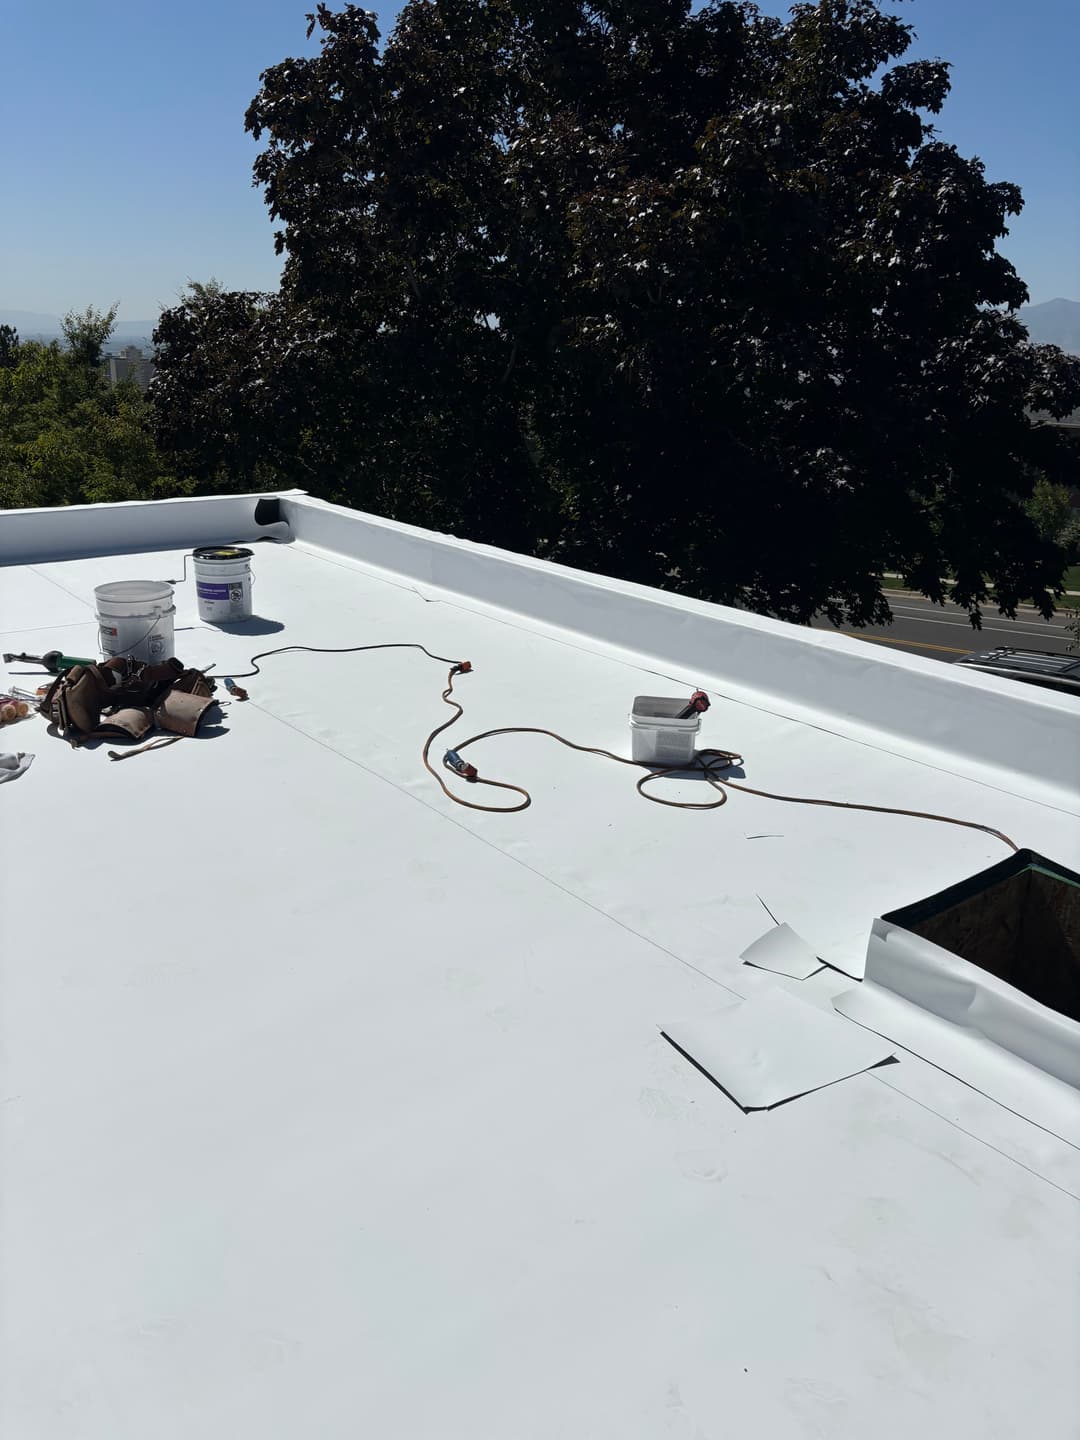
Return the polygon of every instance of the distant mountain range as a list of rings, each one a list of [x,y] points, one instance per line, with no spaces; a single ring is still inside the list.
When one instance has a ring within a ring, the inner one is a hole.
[[[0,308],[0,325],[10,325],[16,329],[21,339],[52,339],[62,335],[61,318],[56,315],[25,310]],[[156,324],[154,320],[118,321],[114,328],[110,343],[149,343]]]
[[[1019,316],[1035,342],[1055,344],[1065,350],[1080,354],[1080,301],[1058,298],[1040,304],[1022,307]],[[38,338],[52,339],[61,336],[61,320],[57,315],[14,309],[0,309],[0,324],[12,325],[23,339]],[[117,321],[111,339],[113,343],[135,343],[148,346],[156,323],[152,320]]]
[[[1080,301],[1058,298],[1041,304],[1023,307],[1019,310],[1019,317],[1027,328],[1031,339],[1039,343],[1054,344],[1067,351],[1080,354]]]

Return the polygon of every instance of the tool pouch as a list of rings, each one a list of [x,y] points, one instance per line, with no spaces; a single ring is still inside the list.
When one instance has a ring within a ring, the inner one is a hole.
[[[103,707],[109,703],[109,692],[113,687],[115,672],[107,672],[101,665],[77,666],[55,678],[39,705],[39,712],[46,716],[66,738],[72,733],[88,734],[97,728]]]
[[[101,664],[75,667],[56,678],[37,707],[74,747],[92,739],[140,741],[154,726],[176,735],[194,735],[212,701],[215,682],[200,671],[185,667],[176,658],[154,666],[142,666],[120,656]]]
[[[153,711],[153,720],[159,729],[178,735],[194,736],[207,710],[214,702],[211,697],[182,691],[175,685],[165,695]]]

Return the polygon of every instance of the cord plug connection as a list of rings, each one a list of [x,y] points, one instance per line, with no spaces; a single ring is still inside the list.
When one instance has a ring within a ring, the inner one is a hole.
[[[710,702],[706,692],[697,689],[691,697],[686,707],[679,714],[677,718],[682,719],[690,718],[694,713],[702,713],[710,708]]]
[[[448,750],[443,757],[444,765],[453,770],[467,780],[474,781],[478,774],[476,767],[467,762],[454,750]]]

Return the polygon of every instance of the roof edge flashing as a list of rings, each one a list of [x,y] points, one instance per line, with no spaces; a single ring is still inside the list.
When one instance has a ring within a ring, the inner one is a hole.
[[[187,548],[202,544],[264,539],[290,540],[294,537],[281,501],[298,499],[306,493],[300,490],[199,497],[181,497],[165,500],[113,502],[109,504],[5,510],[0,512],[0,565],[31,564],[162,549]],[[278,519],[270,521],[265,503],[268,499],[278,502]],[[264,520],[256,518],[261,507]]]
[[[868,947],[864,984],[876,985],[947,1022],[981,1037],[1076,1090],[1080,1090],[1080,1025],[971,962],[883,917],[874,920]]]
[[[999,884],[1032,874],[1053,875],[1069,886],[1080,877],[1028,850],[932,896],[874,920],[869,940],[864,983],[833,997],[833,1008],[857,1023],[889,1039],[1003,1106],[1073,1145],[1080,1148],[1080,1022],[1032,995],[1040,992],[1034,982],[1055,957],[1046,945],[1048,930],[1037,926],[1027,935],[1028,914],[1016,914],[1030,899],[1014,892],[1006,897],[1013,911],[1003,908]],[[995,942],[1018,940],[1024,934],[1019,970],[1008,972],[1028,987],[1025,991],[1002,977]],[[916,930],[925,920],[955,919],[949,947]],[[957,902],[983,904],[978,914],[958,911]],[[1060,914],[1041,897],[1035,903]]]
[[[264,539],[295,540],[499,610],[652,661],[658,674],[712,687],[715,694],[734,688],[770,710],[793,711],[801,720],[934,766],[1064,809],[1080,808],[1080,773],[1075,764],[1076,699],[893,651],[847,638],[444,535],[326,502],[298,490],[0,512],[0,566]],[[262,525],[255,511],[275,501],[282,519]]]
[[[1080,776],[1075,765],[1076,702],[1072,697],[1030,687],[833,634],[520,555],[300,496],[283,498],[282,508],[299,541],[641,656],[697,682],[709,677],[827,719],[828,726],[863,739],[870,735],[896,741],[915,758],[929,761],[948,754],[950,769],[980,781],[1008,774],[1004,789],[1042,787],[1048,803],[1080,806]]]

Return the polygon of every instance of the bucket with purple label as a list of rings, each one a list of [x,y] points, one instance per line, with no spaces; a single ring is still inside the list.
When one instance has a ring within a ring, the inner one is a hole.
[[[205,546],[193,551],[193,566],[199,615],[202,620],[212,624],[233,623],[249,619],[252,614],[252,597],[251,549],[232,546]]]

